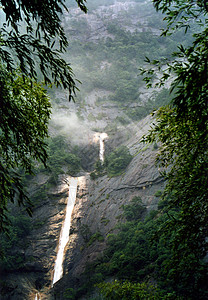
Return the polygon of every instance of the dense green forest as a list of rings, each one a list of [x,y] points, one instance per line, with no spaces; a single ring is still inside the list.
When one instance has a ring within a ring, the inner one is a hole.
[[[167,210],[168,204],[167,200],[160,201],[158,205],[158,210],[154,210],[147,214],[146,210],[139,197],[134,197],[129,205],[123,206],[123,215],[125,216],[126,222],[117,225],[118,234],[109,234],[107,238],[107,248],[95,263],[88,265],[85,271],[81,288],[77,290],[75,299],[83,294],[91,294],[93,287],[103,295],[105,299],[206,299],[207,295],[206,274],[207,269],[205,262],[198,263],[196,257],[194,260],[194,252],[176,263],[176,258],[172,246],[174,240],[178,234],[177,232],[168,230],[168,225],[170,221],[170,214],[172,218],[177,217],[177,209]],[[98,296],[92,299],[103,299]],[[161,191],[158,191],[157,196],[161,195]]]
[[[112,151],[110,154],[105,157],[105,160],[103,164],[98,160],[95,165],[95,169],[90,175],[93,180],[99,176],[103,176],[106,172],[109,177],[118,176],[122,174],[125,170],[129,164],[132,158],[132,156],[129,152],[128,148],[125,146],[120,146]]]

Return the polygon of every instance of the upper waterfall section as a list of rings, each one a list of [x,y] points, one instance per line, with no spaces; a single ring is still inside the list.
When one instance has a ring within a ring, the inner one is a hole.
[[[69,240],[69,234],[71,223],[71,216],[74,205],[76,199],[77,187],[78,179],[76,178],[71,178],[70,181],[69,190],[69,194],[67,203],[65,219],[63,224],[62,227],[60,235],[59,243],[57,256],[54,269],[54,273],[52,285],[55,283],[59,280],[60,280],[63,275],[63,267],[64,251],[67,244]]]

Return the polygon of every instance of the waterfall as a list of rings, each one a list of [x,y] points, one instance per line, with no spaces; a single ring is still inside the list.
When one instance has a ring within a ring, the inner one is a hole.
[[[35,298],[35,300],[41,300],[41,297],[39,293],[36,293]]]
[[[105,151],[104,146],[104,140],[109,137],[108,136],[106,133],[101,133],[99,137],[100,143],[100,148],[99,157],[101,162],[103,163],[104,161],[104,149]]]
[[[71,178],[69,188],[69,194],[67,203],[66,212],[64,223],[62,227],[59,240],[59,244],[58,248],[57,257],[55,262],[54,273],[53,279],[52,286],[63,276],[63,267],[64,251],[65,247],[68,242],[69,238],[69,233],[71,222],[71,216],[73,208],[76,198],[77,187],[77,183],[78,179],[76,178]]]

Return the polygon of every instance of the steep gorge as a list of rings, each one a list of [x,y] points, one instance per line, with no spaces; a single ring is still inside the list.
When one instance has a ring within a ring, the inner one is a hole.
[[[64,219],[66,206],[68,197],[68,187],[66,175],[60,175],[58,186],[49,189],[47,200],[43,201],[35,209],[32,221],[35,227],[27,238],[27,242],[28,246],[24,254],[26,263],[23,268],[16,273],[7,274],[3,278],[5,283],[4,288],[1,292],[4,293],[1,299],[34,299],[36,292],[40,293],[42,299],[64,299],[63,296],[66,286],[76,286],[85,268],[87,263],[92,262],[100,255],[105,248],[107,235],[113,232],[118,221],[122,221],[122,205],[126,204],[135,196],[140,196],[145,206],[149,209],[153,209],[157,207],[158,198],[154,195],[157,191],[163,189],[164,181],[154,164],[154,160],[156,152],[151,145],[147,146],[140,143],[144,130],[138,130],[137,135],[131,138],[128,142],[128,146],[134,157],[124,173],[120,176],[110,178],[106,175],[100,177],[95,180],[91,179],[89,173],[84,173],[79,177],[78,182],[77,196],[72,214],[72,219],[69,240],[65,253],[64,266],[64,275],[62,279],[54,285],[51,291],[51,286],[55,260],[56,258],[59,236]],[[46,182],[46,178],[40,175],[36,177],[36,189],[40,188]],[[138,128],[149,128],[150,117],[138,123]],[[111,143],[111,139],[105,142],[107,149]]]
[[[89,92],[79,98],[75,104],[66,103],[65,93],[59,90],[53,91],[55,104],[54,115],[59,115],[62,121],[58,123],[56,118],[51,122],[50,133],[54,136],[63,129],[64,134],[69,141],[75,139],[77,143],[78,138],[82,140],[81,149],[82,170],[75,176],[79,177],[76,200],[73,211],[69,239],[65,252],[63,278],[51,287],[53,273],[61,227],[64,221],[68,194],[67,173],[58,175],[58,185],[52,185],[47,189],[46,196],[39,198],[39,203],[35,205],[33,215],[31,220],[33,229],[30,234],[25,238],[25,249],[14,249],[24,255],[24,262],[21,268],[6,274],[1,274],[1,283],[0,299],[5,300],[9,299],[20,300],[34,300],[38,292],[42,299],[64,299],[64,291],[71,286],[79,286],[79,281],[87,263],[93,262],[102,252],[105,248],[107,235],[115,231],[116,224],[120,221],[125,221],[122,212],[122,206],[128,203],[135,196],[141,197],[144,206],[150,209],[156,208],[158,199],[155,195],[158,190],[162,190],[164,186],[164,180],[154,162],[157,151],[153,145],[145,145],[141,143],[141,138],[149,130],[152,120],[150,116],[133,122],[124,114],[128,107],[133,109],[148,101],[152,94],[139,95],[140,101],[136,100],[129,103],[120,104],[107,98],[113,92],[106,89],[100,89],[96,87]],[[134,2],[115,2],[111,7],[101,6],[95,11],[87,16],[79,16],[75,14],[76,20],[86,18],[86,22],[91,26],[87,37],[85,33],[89,26],[85,28],[84,33],[75,33],[81,42],[92,41],[98,43],[99,39],[113,36],[107,32],[107,25],[109,18],[121,24],[125,24],[124,29],[133,32],[137,29],[141,32],[153,31],[158,35],[158,29],[153,30],[146,20],[145,6],[141,10],[141,14],[130,19],[127,13],[129,10],[133,13]],[[105,142],[106,155],[121,144],[127,146],[133,158],[125,171],[120,176],[110,177],[106,174],[93,180],[90,175],[95,163],[99,158],[99,144],[93,144],[92,137],[96,131],[102,131],[110,127],[108,132],[109,138]],[[34,194],[48,183],[49,176],[41,171],[30,183],[30,195]],[[81,114],[81,119],[71,122],[72,132],[65,127],[64,121],[76,113]],[[67,15],[63,22],[70,35],[73,30],[72,25],[68,24]],[[100,68],[107,71],[110,64],[107,59]],[[117,122],[115,127],[115,120],[121,117],[129,122],[124,124]],[[106,100],[98,102],[100,97]],[[73,131],[78,123],[77,130]],[[128,25],[127,20],[132,20]]]

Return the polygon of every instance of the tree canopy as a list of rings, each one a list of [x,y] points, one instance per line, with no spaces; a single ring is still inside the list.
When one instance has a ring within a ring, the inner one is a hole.
[[[41,160],[45,165],[47,156],[45,139],[47,136],[47,128],[50,117],[51,109],[51,105],[43,85],[54,84],[69,90],[69,99],[73,98],[76,89],[75,82],[70,64],[62,58],[62,54],[66,49],[68,42],[61,23],[61,15],[67,10],[64,0],[22,1],[19,0],[15,1],[11,0],[7,1],[0,1],[1,16],[3,21],[0,28],[0,184],[1,188],[0,217],[0,231],[6,230],[8,225],[7,210],[8,201],[16,201],[20,204],[27,204],[26,209],[31,214],[31,204],[23,187],[21,176],[24,172],[31,174],[34,164]],[[78,7],[85,12],[87,11],[85,4],[83,0],[76,0]],[[43,84],[37,82],[43,81]]]
[[[68,44],[67,39],[62,26],[60,17],[67,8],[64,0],[60,0],[26,1],[15,1],[11,0],[7,1],[0,1],[2,10],[5,16],[5,21],[2,25],[0,31],[0,39],[1,43],[0,52],[0,57],[2,61],[6,66],[8,71],[12,71],[19,66],[25,77],[28,76],[31,78],[37,79],[38,72],[42,74],[45,84],[54,83],[58,86],[60,85],[69,90],[70,98],[75,90],[75,83],[70,65],[61,57],[61,53],[66,50]],[[76,0],[78,6],[85,12],[87,11],[84,0]]]
[[[190,26],[198,25],[198,32],[194,33],[192,45],[186,48],[179,46],[177,52],[173,53],[172,60],[148,62],[153,64],[153,68],[141,72],[146,75],[145,79],[148,85],[152,85],[152,76],[160,74],[156,85],[161,85],[170,78],[174,78],[172,84],[172,89],[175,93],[171,103],[155,112],[157,122],[145,140],[149,142],[156,142],[161,145],[157,160],[158,164],[165,168],[164,176],[168,179],[163,197],[169,205],[165,209],[167,213],[174,208],[174,214],[169,213],[169,218],[163,227],[164,235],[168,232],[176,232],[169,248],[174,253],[169,262],[169,268],[175,267],[172,277],[176,285],[181,285],[180,293],[190,297],[188,290],[196,297],[205,297],[202,292],[207,276],[205,271],[207,264],[205,259],[208,249],[207,241],[208,227],[208,195],[207,191],[208,169],[207,151],[208,147],[208,100],[207,96],[208,80],[207,71],[208,53],[207,40],[208,36],[207,25],[207,1],[164,1],[153,1],[156,9],[166,13],[167,27],[162,33],[166,35],[181,27],[185,27],[186,32]],[[183,276],[185,269],[187,275]]]

